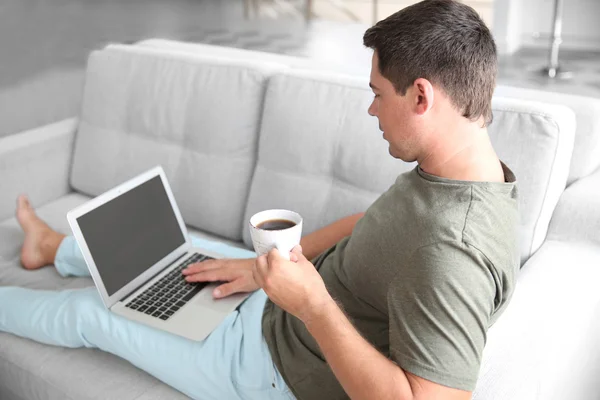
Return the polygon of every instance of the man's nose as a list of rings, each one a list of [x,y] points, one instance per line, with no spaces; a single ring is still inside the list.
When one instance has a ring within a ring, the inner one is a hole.
[[[368,114],[371,116],[376,116],[376,108],[374,100],[369,107],[368,110]]]

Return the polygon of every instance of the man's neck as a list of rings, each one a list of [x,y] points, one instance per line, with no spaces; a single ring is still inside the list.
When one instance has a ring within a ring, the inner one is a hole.
[[[448,131],[441,134],[433,145],[429,146],[429,152],[417,161],[423,171],[432,175],[454,180],[489,182],[504,182],[504,175],[501,165],[489,139],[486,128],[475,127],[470,125],[471,131],[454,134]]]

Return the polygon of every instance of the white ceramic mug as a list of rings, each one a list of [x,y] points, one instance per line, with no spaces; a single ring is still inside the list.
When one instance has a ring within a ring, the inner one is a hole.
[[[293,211],[278,209],[272,209],[259,212],[251,217],[249,223],[249,227],[254,248],[258,256],[266,254],[273,248],[277,248],[283,258],[289,260],[289,253],[296,245],[300,244],[302,229],[302,217],[297,213]],[[286,229],[276,230],[267,230],[256,227],[266,221],[277,219],[288,220],[296,224]]]

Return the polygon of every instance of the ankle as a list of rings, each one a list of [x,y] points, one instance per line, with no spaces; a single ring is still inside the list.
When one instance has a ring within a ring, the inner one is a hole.
[[[45,261],[49,264],[54,264],[57,252],[60,245],[65,237],[66,236],[62,234],[54,231],[49,231],[45,236],[42,241],[41,246],[42,254]]]

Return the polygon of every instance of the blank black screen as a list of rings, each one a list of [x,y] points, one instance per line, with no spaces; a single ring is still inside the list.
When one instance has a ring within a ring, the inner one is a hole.
[[[159,175],[82,216],[77,219],[78,223],[109,296],[116,292],[161,259],[183,244],[185,240]]]

